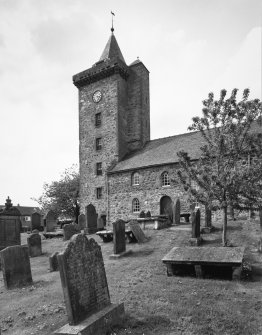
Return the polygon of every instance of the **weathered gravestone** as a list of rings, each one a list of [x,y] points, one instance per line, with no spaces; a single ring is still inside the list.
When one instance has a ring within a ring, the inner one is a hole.
[[[97,232],[97,215],[95,207],[91,204],[90,203],[87,207],[86,205],[86,222],[87,226],[85,230],[85,233],[88,234],[93,234]]]
[[[143,243],[147,241],[147,239],[143,231],[140,226],[135,220],[131,220],[129,224],[131,230],[138,243]]]
[[[212,225],[212,212],[210,208],[206,205],[205,206],[205,225],[202,229],[201,232],[204,233],[209,233],[214,229]]]
[[[81,230],[78,224],[72,223],[68,224],[65,224],[63,227],[64,237],[64,241],[66,241],[70,239],[74,234],[77,234],[81,232]]]
[[[104,221],[101,216],[102,215],[98,215],[97,220],[97,227],[98,231],[104,230]]]
[[[45,218],[46,226],[46,232],[53,232],[55,231],[56,221],[56,215],[51,209],[47,214]]]
[[[80,229],[84,229],[86,226],[86,219],[85,214],[81,213],[78,217],[78,224],[80,228]]]
[[[66,248],[63,252],[58,255],[58,260],[62,286],[64,294],[65,302],[69,323],[54,333],[59,334],[74,334],[97,335],[106,334],[114,324],[118,323],[120,318],[124,317],[124,304],[115,305],[110,302],[109,292],[102,254],[100,246],[92,239],[88,239],[84,234],[79,234],[73,236]]]
[[[192,213],[192,236],[189,241],[191,245],[196,245],[196,246],[200,245],[202,240],[200,236],[200,210],[198,209]]]
[[[57,255],[60,253],[58,252],[54,252],[49,258],[49,266],[50,272],[58,271],[58,264]]]
[[[32,212],[31,219],[31,229],[34,230],[36,230],[34,229],[40,230],[41,226],[41,216],[38,212],[34,212],[33,214]]]
[[[41,256],[42,254],[41,236],[39,234],[38,230],[34,230],[31,235],[27,238],[27,243],[29,251],[29,255],[30,257],[34,257]]]
[[[125,230],[125,221],[121,220],[117,220],[117,221],[113,223],[113,234],[114,250],[114,254],[109,256],[109,258],[117,258],[128,255],[129,254],[133,251],[130,250],[126,251],[126,247]]]
[[[25,245],[20,246],[11,246],[4,249],[0,251],[0,255],[2,267],[4,282],[6,288],[9,289],[16,287],[19,287],[32,284],[32,277],[30,264],[29,253],[28,247]]]
[[[178,197],[175,201],[173,208],[173,222],[175,225],[179,225],[180,223],[180,201]]]

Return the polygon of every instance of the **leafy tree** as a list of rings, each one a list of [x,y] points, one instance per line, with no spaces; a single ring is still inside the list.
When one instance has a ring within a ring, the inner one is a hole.
[[[245,88],[241,101],[237,102],[236,97],[238,89],[234,89],[228,99],[226,99],[226,90],[221,90],[220,99],[215,101],[213,93],[208,94],[208,99],[203,101],[203,117],[193,117],[193,124],[188,128],[191,130],[199,131],[204,139],[206,144],[201,147],[201,158],[197,161],[193,162],[185,151],[178,152],[181,168],[178,172],[179,179],[188,191],[197,201],[210,207],[212,206],[223,210],[223,226],[222,241],[223,247],[227,245],[226,233],[227,231],[227,209],[229,205],[235,208],[246,208],[251,206],[256,203],[256,198],[261,195],[261,190],[257,187],[257,183],[262,179],[262,165],[261,160],[262,156],[261,131],[258,131],[261,112],[261,102],[257,99],[253,100],[249,100],[249,90]],[[243,159],[245,162],[252,153],[257,159],[256,164],[248,164],[242,165]]]
[[[45,183],[43,187],[44,191],[42,195],[37,199],[33,199],[38,202],[43,212],[46,212],[52,209],[55,213],[59,216],[74,218],[77,223],[78,219],[78,215],[80,214],[79,197],[79,190],[80,180],[79,173],[76,169],[75,164],[70,168],[65,170],[61,176],[60,181],[54,181],[49,184]]]

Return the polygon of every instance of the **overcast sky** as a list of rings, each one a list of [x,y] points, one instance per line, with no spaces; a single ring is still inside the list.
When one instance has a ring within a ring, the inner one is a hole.
[[[152,139],[169,136],[186,132],[193,116],[201,114],[201,102],[211,90],[218,98],[220,90],[224,88],[230,91],[235,87],[241,91],[246,87],[251,88],[251,98],[261,98],[261,0],[253,0],[94,0],[0,0],[0,153],[0,204],[4,204],[6,197],[10,196],[14,204],[33,206],[38,205],[30,199],[41,195],[43,183],[57,180],[62,172],[78,161],[78,93],[72,82],[72,76],[92,66],[100,57],[110,35],[111,21],[110,10],[115,12],[115,35],[125,60],[129,64],[139,57],[150,72],[151,135]]]

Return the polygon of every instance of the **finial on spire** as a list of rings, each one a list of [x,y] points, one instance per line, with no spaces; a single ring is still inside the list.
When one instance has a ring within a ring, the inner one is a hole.
[[[114,31],[113,22],[113,18],[115,15],[111,10],[112,20],[112,25],[111,29],[112,35]]]

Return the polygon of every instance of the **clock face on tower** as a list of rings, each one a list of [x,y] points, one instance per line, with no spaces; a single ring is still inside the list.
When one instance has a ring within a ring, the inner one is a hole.
[[[95,103],[97,103],[101,100],[102,96],[102,94],[100,90],[98,90],[94,92],[92,98]]]

